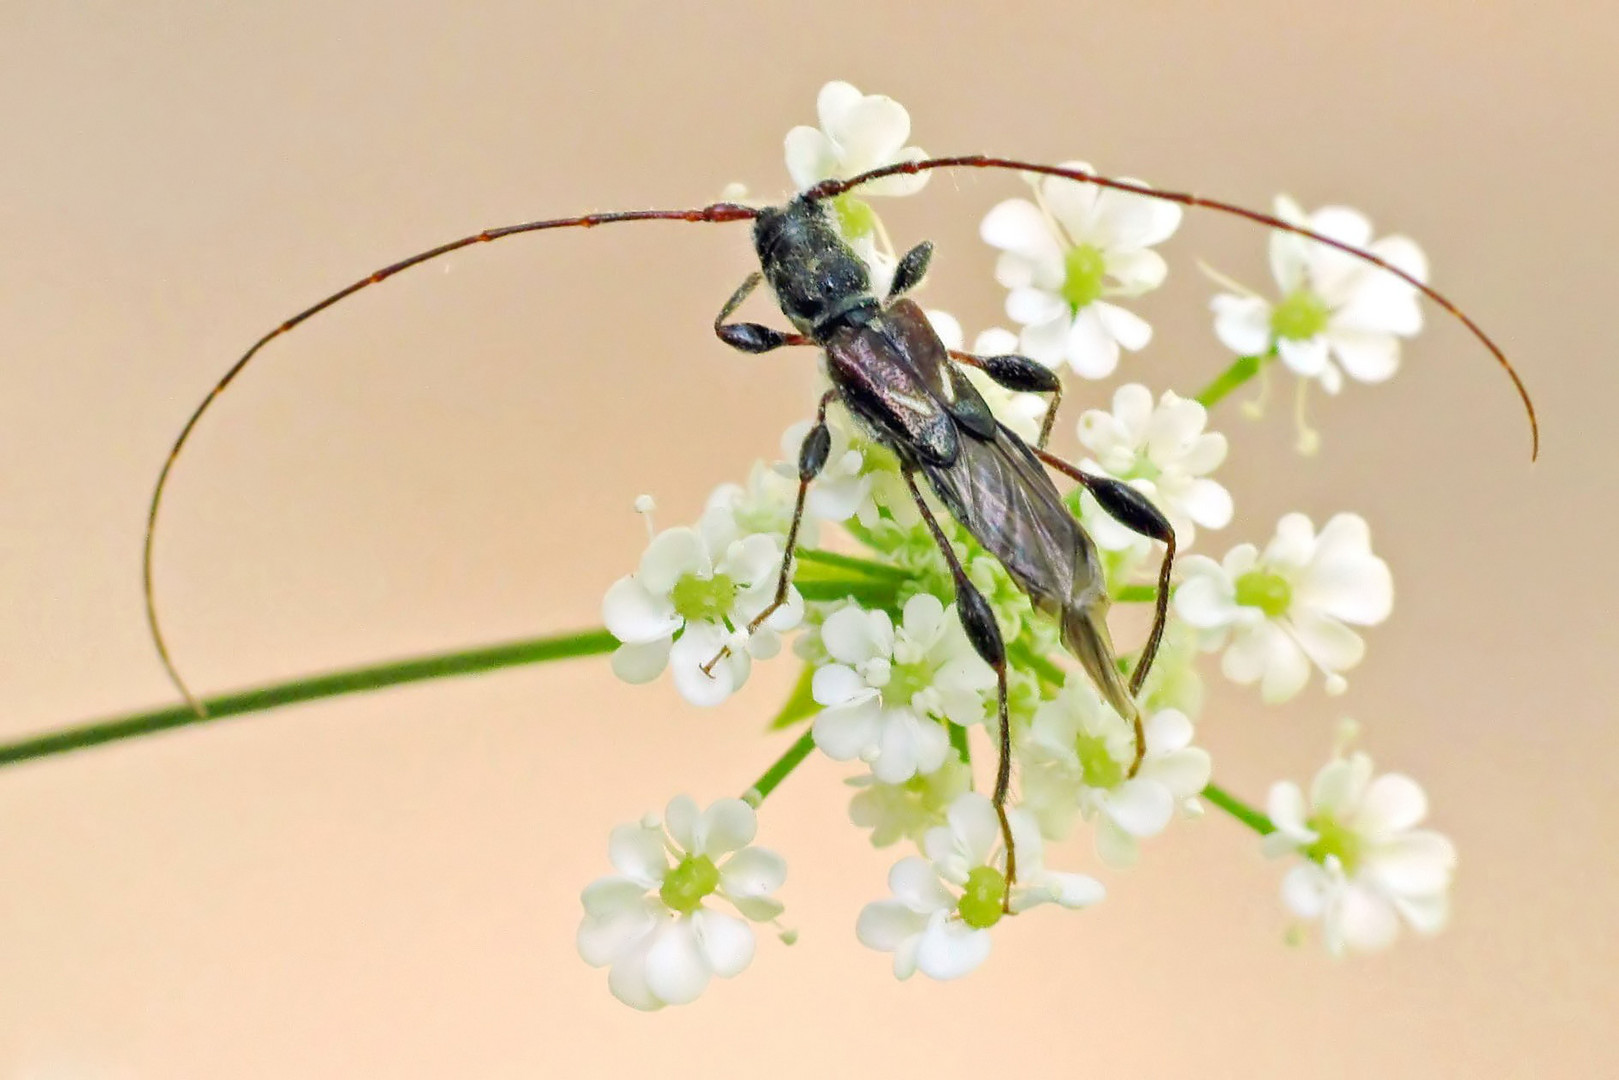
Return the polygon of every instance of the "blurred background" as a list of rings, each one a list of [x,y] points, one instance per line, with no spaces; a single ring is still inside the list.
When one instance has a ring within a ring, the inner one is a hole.
[[[788,189],[780,142],[833,77],[899,99],[928,151],[1069,159],[1262,207],[1283,190],[1310,206],[1347,201],[1427,249],[1437,281],[1501,340],[1535,393],[1545,437],[1538,466],[1509,383],[1461,328],[1434,311],[1394,382],[1314,401],[1322,453],[1299,460],[1285,393],[1259,423],[1221,407],[1238,520],[1202,550],[1267,539],[1280,513],[1361,511],[1395,574],[1399,599],[1342,699],[1312,691],[1281,710],[1213,680],[1201,729],[1222,783],[1258,802],[1273,779],[1313,775],[1343,715],[1359,718],[1377,763],[1419,777],[1462,857],[1449,932],[1345,963],[1285,942],[1278,868],[1224,815],[1173,829],[1084,916],[1042,912],[998,928],[992,959],[961,984],[902,983],[851,932],[893,860],[846,823],[845,768],[813,759],[764,807],[761,841],[788,855],[791,949],[765,937],[751,971],[689,1006],[646,1017],[619,1005],[573,949],[580,886],[606,871],[606,832],[686,790],[704,801],[740,790],[786,743],[760,734],[794,672],[769,664],[723,709],[696,711],[664,683],[632,689],[593,659],[331,701],[0,770],[0,1077],[822,1076],[826,1075],[1595,1076],[1619,1067],[1607,1030],[1618,1003],[1615,623],[1612,322],[1617,8],[1502,3],[869,5],[650,4],[46,3],[0,3],[0,435],[9,465],[0,502],[4,738],[171,700],[141,621],[138,557],[146,500],[166,448],[200,395],[249,341],[303,305],[395,257],[484,226],[600,208],[701,205],[736,180],[765,197]],[[739,357],[712,338],[710,319],[751,265],[745,228],[664,224],[532,237],[467,252],[368,292],[272,347],[208,418],[174,476],[157,558],[174,655],[205,694],[342,666],[594,625],[604,587],[634,565],[645,539],[631,500],[654,493],[662,526],[691,519],[714,483],[740,478],[813,403],[807,356]],[[1261,230],[1201,214],[1168,245],[1170,283],[1139,306],[1159,336],[1123,375],[1190,390],[1230,359],[1212,335],[1199,257],[1257,288],[1269,285]],[[970,334],[1003,319],[977,223],[1015,178],[940,174],[922,197],[881,206],[898,245],[939,244],[924,302],[957,313]],[[1112,391],[1072,384],[1064,447],[1080,410]],[[1064,851],[1067,865],[1095,869],[1084,839]]]

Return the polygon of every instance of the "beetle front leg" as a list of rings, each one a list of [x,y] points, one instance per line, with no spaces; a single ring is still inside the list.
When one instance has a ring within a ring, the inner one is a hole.
[[[837,397],[837,391],[829,390],[820,398],[815,424],[806,435],[800,447],[798,468],[799,482],[793,514],[787,535],[775,593],[772,601],[747,624],[746,632],[750,637],[772,615],[786,603],[790,585],[792,563],[810,484],[824,467],[830,448],[830,433],[825,420],[828,405]],[[731,652],[730,646],[726,645],[700,668],[704,674],[711,676],[714,667]]]
[[[1055,421],[1062,397],[1062,385],[1060,377],[1055,371],[1030,358],[1015,354],[992,356],[981,356],[956,350],[949,350],[950,357],[960,363],[982,370],[996,383],[1006,389],[1018,392],[1047,393],[1051,395],[1036,445],[1038,449],[1044,449]]]
[[[805,335],[780,331],[758,323],[744,322],[725,322],[762,282],[762,273],[755,271],[749,275],[728,300],[714,320],[714,332],[723,342],[740,351],[752,354],[764,353],[783,346],[809,344],[809,339]]]
[[[997,691],[999,757],[992,802],[999,821],[1006,853],[1006,892],[1003,902],[1003,912],[1011,913],[1011,889],[1016,880],[1016,858],[1015,845],[1006,808],[1010,785],[1012,754],[1008,696],[1007,667],[1005,646],[992,607],[969,578],[915,482],[914,473],[907,469],[902,474],[922,517],[950,568],[956,592],[955,605],[968,638],[975,651],[997,674]]]

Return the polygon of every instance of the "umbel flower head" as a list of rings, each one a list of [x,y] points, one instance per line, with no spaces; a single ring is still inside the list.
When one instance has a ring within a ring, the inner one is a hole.
[[[773,599],[781,558],[781,541],[768,532],[738,536],[736,522],[723,504],[710,508],[697,528],[675,527],[655,535],[643,555],[637,572],[621,579],[609,589],[602,604],[606,628],[623,643],[613,658],[614,671],[631,683],[649,682],[671,666],[677,690],[692,704],[713,705],[723,701],[748,678],[751,657],[769,657],[779,650],[778,632],[793,628],[803,616],[802,602],[795,590],[759,630],[748,636],[744,629]],[[702,669],[717,656],[721,659],[709,672]]]
[[[1281,887],[1284,904],[1301,919],[1320,922],[1325,945],[1334,954],[1385,948],[1395,940],[1402,920],[1421,935],[1439,932],[1448,919],[1450,889],[1457,857],[1450,840],[1436,832],[1414,828],[1427,816],[1427,797],[1416,781],[1395,772],[1374,777],[1372,760],[1363,752],[1333,758],[1315,777],[1308,799],[1297,784],[1283,780],[1272,786],[1266,809],[1277,830],[1263,839],[1263,851],[1272,856],[1295,854],[1303,859],[1288,872]]]
[[[1007,317],[1022,326],[1021,347],[1027,355],[1052,367],[1065,363],[1084,378],[1105,379],[1117,366],[1120,348],[1137,352],[1149,343],[1152,329],[1143,319],[1111,300],[1138,296],[1159,286],[1167,275],[1167,263],[1151,248],[1175,233],[1182,215],[1180,206],[1126,192],[1103,189],[1051,176],[1034,181],[1036,200],[1010,199],[995,206],[984,219],[979,232],[986,243],[1003,251],[996,264],[996,280],[1010,290],[1006,300]],[[1091,171],[1085,162],[1066,162],[1063,167]]]
[[[1410,285],[1298,236],[1272,236],[1271,255],[1282,298],[1217,297],[1219,336],[1247,357],[1168,390],[1127,383],[1076,423],[1083,456],[1062,504],[1048,499],[1037,471],[1068,472],[1035,451],[1061,396],[1039,364],[1101,378],[1150,341],[1151,327],[1124,304],[1163,282],[1168,266],[1155,249],[1179,227],[1180,206],[1050,176],[1032,181],[1033,198],[1001,201],[981,222],[1016,332],[992,326],[966,345],[960,322],[942,310],[925,311],[942,348],[889,335],[894,312],[838,331],[873,334],[927,370],[892,407],[930,417],[979,448],[946,467],[822,365],[823,410],[787,429],[776,453],[715,489],[697,523],[653,534],[636,570],[607,590],[603,619],[620,642],[613,670],[635,683],[670,669],[678,691],[695,704],[718,704],[744,684],[754,663],[780,655],[800,668],[770,727],[799,734],[743,795],[702,809],[682,795],[659,817],[614,829],[608,851],[616,873],[587,887],[577,947],[619,998],[642,1010],[693,1001],[714,978],[738,974],[754,955],[754,923],[776,919],[781,858],[752,844],[756,808],[814,752],[850,766],[848,818],[877,847],[906,844],[888,873],[888,894],[863,907],[853,925],[858,941],[891,957],[894,974],[954,980],[985,964],[995,926],[1036,906],[1088,907],[1104,897],[1095,878],[1047,869],[1047,846],[1081,832],[1111,870],[1128,870],[1176,817],[1199,818],[1211,806],[1266,836],[1264,851],[1294,859],[1281,890],[1293,917],[1317,923],[1331,952],[1382,948],[1406,925],[1429,934],[1445,923],[1456,852],[1441,835],[1420,829],[1427,802],[1415,780],[1375,773],[1365,754],[1337,754],[1306,793],[1287,780],[1271,787],[1267,816],[1213,782],[1210,754],[1195,744],[1193,718],[1204,719],[1201,667],[1218,650],[1223,673],[1275,704],[1295,697],[1317,670],[1333,694],[1365,652],[1358,628],[1382,622],[1392,610],[1392,579],[1361,516],[1338,513],[1319,530],[1303,513],[1282,516],[1269,543],[1236,545],[1220,561],[1186,553],[1202,530],[1228,527],[1236,505],[1219,472],[1228,448],[1210,411],[1274,355],[1312,381],[1386,378],[1418,320]],[[901,105],[837,81],[819,94],[819,126],[794,128],[785,144],[797,188],[923,157]],[[1079,666],[1049,608],[1107,601],[1156,615],[1160,582],[1141,577],[1167,543],[1145,539],[1103,510],[1097,491],[1122,518],[1161,538],[1160,514],[1176,536],[1170,601],[1151,672],[1143,671],[1146,647],[1106,650],[1131,687],[1106,703]],[[867,265],[879,308],[898,260],[868,196],[912,194],[927,177],[899,176],[827,200],[830,224]],[[1279,213],[1351,243],[1371,240],[1370,224],[1354,212],[1328,208],[1309,217],[1285,199]],[[1411,242],[1386,237],[1372,251],[1419,275],[1427,269]],[[1045,574],[1062,587],[1036,604],[1022,587]],[[975,591],[971,639],[956,604]],[[1077,512],[1084,543],[1050,515]],[[1017,541],[988,549],[976,540],[996,531]],[[784,605],[773,606],[783,565],[790,574]],[[1000,757],[1003,692],[1008,755]],[[990,417],[961,388],[971,382]]]
[[[816,671],[813,682],[814,699],[824,707],[813,723],[816,745],[835,760],[866,760],[878,781],[894,784],[940,768],[950,750],[942,719],[966,726],[982,721],[986,712],[985,693],[996,685],[993,672],[972,649],[953,607],[948,613],[936,596],[920,593],[906,602],[902,624],[896,628],[887,612],[848,606],[830,615],[821,626],[821,640],[833,662]]]
[[[1241,685],[1258,682],[1266,703],[1288,700],[1305,687],[1312,664],[1325,675],[1328,692],[1341,693],[1347,685],[1341,673],[1356,665],[1364,654],[1364,641],[1348,626],[1380,624],[1392,609],[1393,589],[1388,565],[1371,552],[1368,524],[1358,514],[1336,514],[1317,535],[1308,516],[1294,512],[1281,518],[1274,538],[1261,554],[1251,543],[1233,548],[1220,564],[1199,555],[1186,559],[1181,584],[1175,595],[1175,610],[1190,624],[1209,633],[1209,646],[1217,649],[1229,639],[1222,660],[1222,671]]]
[[[1128,775],[1135,751],[1133,727],[1104,702],[1085,678],[1071,675],[1059,696],[1040,705],[1026,739],[1025,803],[1039,819],[1042,832],[1054,840],[1069,834],[1078,815],[1095,822],[1097,851],[1105,863],[1120,868],[1132,866],[1139,855],[1139,840],[1158,835],[1168,826],[1176,810],[1197,813],[1196,795],[1204,789],[1212,773],[1209,753],[1192,745],[1192,722],[1178,710],[1165,709],[1149,717],[1145,723],[1146,753],[1135,776]]]
[[[611,966],[608,985],[615,997],[636,1008],[648,1011],[696,1000],[714,976],[733,977],[748,966],[755,950],[754,934],[747,921],[771,921],[781,913],[782,905],[770,895],[785,879],[785,862],[771,850],[749,846],[758,828],[754,809],[740,799],[720,799],[701,812],[689,796],[678,796],[669,803],[662,821],[653,815],[613,830],[608,855],[618,874],[596,880],[581,894],[585,913],[576,938],[580,954],[591,966]],[[719,901],[731,905],[742,918],[719,909]]]
[[[1224,435],[1206,431],[1207,410],[1199,403],[1166,390],[1155,405],[1147,387],[1132,382],[1115,390],[1112,411],[1087,410],[1078,421],[1079,439],[1092,456],[1083,463],[1088,469],[1130,482],[1170,520],[1180,552],[1188,549],[1195,540],[1197,526],[1219,530],[1230,522],[1234,504],[1228,490],[1208,475],[1224,461],[1228,445]],[[1087,494],[1086,526],[1100,546],[1114,551],[1139,548],[1143,555],[1150,542],[1099,510]]]
[[[1338,393],[1344,374],[1363,382],[1381,382],[1392,376],[1398,367],[1401,338],[1414,336],[1423,324],[1415,288],[1395,276],[1346,253],[1288,232],[1272,233],[1270,252],[1271,268],[1282,296],[1274,302],[1254,294],[1221,294],[1212,298],[1216,335],[1239,355],[1262,355],[1274,348],[1284,363],[1301,377],[1318,380],[1328,393]],[[1304,225],[1321,234],[1369,251],[1424,282],[1429,271],[1426,257],[1414,241],[1399,235],[1373,240],[1371,224],[1365,216],[1348,207],[1328,206],[1307,216],[1291,197],[1277,196],[1275,214],[1286,222]]]
[[[958,797],[948,810],[948,824],[929,830],[923,842],[926,858],[910,856],[895,864],[888,878],[894,899],[874,901],[861,910],[856,934],[867,947],[894,954],[894,974],[903,980],[918,971],[936,980],[954,979],[972,972],[987,958],[991,943],[989,931],[1009,908],[1014,914],[1047,902],[1074,909],[1090,906],[1104,898],[1104,886],[1086,875],[1046,871],[1039,831],[1022,811],[1010,812],[1018,862],[1016,880],[1009,893],[1000,827],[989,798],[971,791]]]

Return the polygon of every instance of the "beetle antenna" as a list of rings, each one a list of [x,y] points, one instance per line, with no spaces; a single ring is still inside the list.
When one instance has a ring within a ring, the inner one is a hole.
[[[666,220],[705,223],[721,223],[754,219],[759,214],[755,208],[734,203],[722,202],[695,209],[601,212],[566,218],[542,220],[493,228],[436,246],[387,265],[297,313],[258,339],[224,374],[191,413],[169,451],[155,483],[149,505],[142,552],[143,592],[146,618],[153,643],[171,682],[198,717],[207,716],[204,705],[191,691],[172,660],[158,617],[154,591],[153,558],[155,532],[169,476],[184,446],[203,415],[265,345],[323,311],[358,292],[413,267],[474,244],[486,243],[519,234],[573,227],[587,228],[620,222]]]
[[[1053,176],[1175,203],[1222,212],[1324,244],[1396,275],[1460,321],[1489,351],[1510,378],[1526,412],[1531,430],[1532,445],[1531,460],[1538,458],[1539,432],[1536,412],[1527,388],[1501,348],[1462,310],[1437,290],[1376,254],[1272,215],[1227,202],[1186,193],[1155,189],[1141,183],[1102,176],[1089,171],[980,155],[967,155],[900,162],[869,170],[847,179],[828,179],[806,190],[802,197],[814,200],[835,197],[864,184],[890,176],[961,167],[1000,169]]]

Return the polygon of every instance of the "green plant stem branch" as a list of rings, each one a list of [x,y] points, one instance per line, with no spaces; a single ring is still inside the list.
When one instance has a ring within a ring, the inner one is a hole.
[[[1195,395],[1195,399],[1206,408],[1211,408],[1245,383],[1255,377],[1272,357],[1271,352],[1259,355],[1240,357]]]
[[[814,749],[813,729],[805,731],[759,778],[741,797],[756,808],[800,764],[805,760]]]
[[[799,562],[851,571],[865,576],[885,580],[904,580],[911,576],[909,572],[898,566],[820,549],[799,547],[794,558]]]
[[[309,701],[433,679],[479,673],[511,667],[612,652],[620,643],[604,629],[533,639],[340,671],[205,699],[206,717],[183,705],[83,724],[30,737],[0,746],[0,766],[185,727],[209,724],[223,719]]]
[[[1211,782],[1201,792],[1202,796],[1210,802],[1225,811],[1263,836],[1275,832],[1275,826],[1266,815],[1230,794],[1223,789]]]

